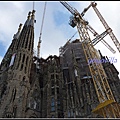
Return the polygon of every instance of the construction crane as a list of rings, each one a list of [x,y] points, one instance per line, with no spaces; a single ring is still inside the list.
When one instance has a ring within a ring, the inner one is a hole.
[[[45,1],[43,14],[41,26],[39,39],[37,49],[37,57],[39,60],[40,54],[40,46],[42,33],[43,26],[45,14],[47,1],[46,3]]]
[[[37,56],[36,57],[34,56],[33,62],[36,62],[36,72],[39,70],[40,66],[39,65],[40,51],[40,45],[42,40],[41,39],[43,27],[44,20],[46,8],[47,2],[45,1],[43,14],[42,19],[41,28],[40,29],[40,33],[38,41],[37,50]],[[32,5],[33,9],[34,11],[34,9],[35,4],[33,0],[33,7]]]
[[[89,24],[88,22],[87,26],[88,30],[95,36],[97,37],[97,40],[96,38],[93,40],[92,40],[94,47],[100,40],[113,54],[117,52],[103,39],[108,33],[108,30],[111,31],[110,27],[109,29],[106,30],[106,31],[99,35]],[[72,7],[68,4],[69,5],[65,5],[69,7],[66,9],[71,10],[71,12],[73,15],[77,13],[78,13],[78,11],[74,8],[70,8]],[[83,12],[81,14],[82,18],[83,17],[85,13],[92,5],[91,3],[87,8],[85,8]],[[72,27],[76,26],[74,25],[76,24],[72,24]],[[72,17],[71,18],[72,20]],[[86,22],[87,22],[87,21],[86,20]],[[98,38],[99,37],[99,40]],[[76,13],[75,13],[75,12],[76,12]]]
[[[102,38],[105,37],[107,34],[106,34],[106,31],[102,33],[103,35],[99,35],[89,24],[87,25],[88,30],[91,32],[93,35],[96,36],[96,38],[92,40],[92,43],[94,47],[100,40],[113,54],[117,52]],[[99,36],[99,39],[98,39]],[[104,34],[105,34],[105,35]],[[97,39],[96,39],[97,38]]]
[[[88,65],[90,70],[90,71],[93,81],[98,98],[99,102],[99,104],[92,112],[100,115],[104,117],[105,118],[120,118],[120,105],[116,102],[110,87],[105,72],[101,63],[99,64],[95,63],[97,62],[92,62],[92,63]],[[87,29],[88,22],[84,20],[82,15],[74,8],[70,6],[67,2],[63,1],[60,1],[60,2],[64,7],[68,9],[68,11],[72,13],[73,16],[70,18],[70,22],[69,24],[73,27],[75,27],[76,25],[80,37],[80,41],[82,45],[86,59],[87,61],[91,59],[99,59],[98,54],[97,54],[95,49],[93,45],[89,35],[88,32],[88,27]],[[106,31],[106,33],[102,34],[103,36],[111,29],[107,28]],[[99,39],[98,37],[95,39]]]
[[[120,44],[116,37],[112,31],[112,29],[110,28],[105,20],[99,11],[96,6],[97,6],[97,3],[93,2],[91,2],[91,4],[86,8],[85,8],[81,14],[82,18],[84,16],[88,9],[92,6],[92,7],[99,18],[106,30],[109,30],[107,32],[111,38],[113,42],[120,53]]]

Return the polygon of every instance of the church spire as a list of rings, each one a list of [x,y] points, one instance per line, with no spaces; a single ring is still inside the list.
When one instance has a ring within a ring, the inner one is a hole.
[[[25,22],[24,26],[28,26],[28,25],[30,21],[30,19],[31,11],[29,11],[26,22]]]
[[[13,39],[18,39],[19,37],[22,26],[21,22],[18,29],[18,31],[15,35],[14,33]]]
[[[33,56],[34,38],[34,17],[35,10],[32,10],[34,11],[28,13],[27,20],[26,20],[24,25],[21,31],[21,28],[22,24],[19,25],[19,27],[18,32],[14,35],[12,43],[14,42],[15,47],[14,48],[12,51],[12,55],[7,63],[10,68],[9,70],[8,68],[8,79],[7,77],[6,81],[11,81],[9,85],[8,83],[7,89],[9,92],[11,98],[11,102],[9,102],[6,106],[6,101],[9,101],[9,99],[6,95],[4,96],[5,100],[2,106],[0,106],[0,116],[8,114],[8,112],[14,113],[13,112],[13,110],[14,104],[17,108],[17,112],[15,117],[18,118],[23,117],[24,119],[25,111],[25,107],[21,107],[24,106],[26,106],[26,100],[25,100],[27,95],[30,88],[29,77],[30,79],[30,73],[32,62]],[[16,89],[17,88],[15,93],[14,91],[15,87]],[[2,113],[3,109],[5,111]],[[19,99],[19,104],[18,101],[18,97]],[[8,109],[5,108],[7,107]],[[11,117],[13,117],[12,115]],[[13,98],[15,99],[12,99]]]
[[[35,20],[34,21],[35,15],[35,10],[32,11],[31,19],[29,23],[29,25],[33,26],[34,28],[34,24]]]
[[[35,15],[35,10],[31,11],[33,12],[29,11],[27,19],[24,25],[25,26],[29,26],[30,25],[34,27],[34,25],[35,19],[34,21]],[[31,16],[31,14],[32,14],[32,15]]]
[[[18,30],[16,34],[14,34],[12,42],[9,47],[1,63],[0,69],[3,70],[7,70],[5,69],[9,68],[10,60],[11,60],[11,56],[15,53],[16,47],[18,40],[19,36],[20,36],[22,24],[20,23]]]
[[[17,46],[17,49],[23,49],[24,48],[29,50],[32,51],[34,42],[34,28],[33,30],[34,27],[34,20],[35,14],[34,16],[35,10],[31,11],[33,12],[29,11],[26,22],[25,23],[20,35]],[[31,27],[32,25],[33,27]]]

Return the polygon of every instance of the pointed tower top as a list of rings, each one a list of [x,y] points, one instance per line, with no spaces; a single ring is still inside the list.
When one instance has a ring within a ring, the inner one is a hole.
[[[35,20],[34,21],[35,15],[35,10],[32,11],[31,19],[29,25],[33,26],[34,28],[34,24]]]
[[[35,12],[35,11],[34,9],[32,12],[33,16]]]
[[[35,16],[35,10],[32,11],[31,19],[34,20]]]
[[[26,18],[30,19],[30,16],[32,12],[30,11],[29,10],[28,17]]]
[[[21,22],[18,29],[18,32],[20,32],[22,26]]]
[[[14,39],[18,39],[19,37],[22,26],[21,22],[18,29],[18,32],[16,34],[15,33],[13,37]]]
[[[27,25],[27,27],[30,21],[30,16],[32,12],[30,11],[29,11],[26,22],[25,22],[24,26]]]

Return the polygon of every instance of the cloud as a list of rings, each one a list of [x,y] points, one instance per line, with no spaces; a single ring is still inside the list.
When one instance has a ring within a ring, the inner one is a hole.
[[[71,32],[72,29],[68,29],[71,27],[68,24],[68,22],[69,21],[65,21],[70,19],[68,17],[67,19],[68,14],[66,10],[66,12],[62,12],[62,7],[60,3],[58,2],[48,2],[47,5],[45,16],[44,24],[43,27],[42,36],[41,51],[42,57],[45,57],[51,54],[53,55],[55,54],[59,55],[59,50],[60,46],[65,44],[67,40],[68,34],[69,32],[69,37],[71,37],[71,35],[75,32]],[[63,23],[60,24],[62,25],[55,24],[56,22],[56,17],[60,14],[58,13],[62,13],[60,15],[63,22]],[[37,31],[35,42],[36,45],[35,46],[37,45],[37,41],[38,37],[37,35],[39,35],[38,32],[40,31],[41,24],[39,24],[40,27],[38,29],[37,27],[36,33]],[[66,19],[65,20],[65,15],[66,15]],[[40,11],[43,12],[43,11],[44,10]],[[65,24],[66,22],[67,22],[67,24]],[[41,18],[42,20],[42,15]],[[64,19],[63,17],[64,15]],[[41,23],[41,21],[39,22]],[[54,7],[55,6],[57,7]]]
[[[0,6],[1,10],[0,13],[1,17],[0,22],[0,41],[4,43],[2,44],[4,44],[6,48],[8,47],[12,40],[13,36],[17,31],[19,24],[23,17],[23,10],[21,9],[24,9],[23,3],[22,5],[21,2],[1,2]]]
[[[47,6],[45,16],[42,34],[42,41],[40,51],[40,56],[41,56],[45,58],[52,54],[54,55],[55,54],[59,55],[59,50],[60,46],[63,46],[66,42],[77,30],[76,28],[73,28],[68,24],[71,13],[58,1],[57,2],[49,1],[51,2],[47,2]],[[12,41],[13,36],[17,31],[18,27],[20,23],[24,24],[27,17],[28,11],[32,10],[33,4],[33,2],[23,2],[17,1],[13,2],[1,2],[0,6],[1,10],[0,13],[1,17],[0,22],[0,42],[2,42],[2,45],[5,46],[6,50]],[[118,12],[120,8],[119,9],[120,2],[114,1],[110,2],[104,1],[97,1],[97,7],[111,28],[112,28],[115,35],[118,39],[119,41],[120,36],[119,32],[120,28],[120,24],[119,19],[120,21],[120,15]],[[36,52],[38,39],[39,38],[42,20],[44,5],[44,1],[41,2],[35,1],[35,11],[36,9],[35,17],[36,21],[35,28],[35,33],[34,48]],[[100,49],[103,55],[110,57],[114,57],[117,58],[117,63],[114,64],[116,68],[120,71],[120,61],[119,54],[116,48],[116,47],[110,37],[107,35],[104,39],[117,51],[116,54],[112,54],[100,41],[95,47],[96,49]],[[105,29],[101,23],[99,19],[92,8],[90,8],[85,15],[84,18],[89,21],[90,25],[100,34],[105,31]],[[74,7],[81,13],[85,7],[87,7],[90,3],[90,1],[68,1],[69,4]],[[74,39],[78,38],[78,34],[73,38]],[[92,35],[91,38],[93,37]]]

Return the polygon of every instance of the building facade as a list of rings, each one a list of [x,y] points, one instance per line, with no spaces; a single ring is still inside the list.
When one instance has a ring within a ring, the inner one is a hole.
[[[79,38],[71,42],[67,42],[64,46],[60,48],[60,56],[53,55],[55,56],[50,55],[46,59],[33,56],[34,36],[34,16],[35,12],[34,10],[28,13],[28,17],[22,29],[22,24],[19,25],[18,32],[14,36],[12,42],[5,55],[0,65],[0,118],[91,118],[102,117],[91,112],[99,103],[90,71],[88,66],[88,62],[85,57],[84,52],[82,48],[82,44],[80,43]],[[120,80],[118,76],[119,74],[114,65],[108,61],[103,63],[102,64],[106,74],[108,78],[108,81],[113,92],[115,98],[118,103],[120,103],[119,86],[120,88]],[[102,55],[99,50],[100,59],[107,59],[107,57]]]

